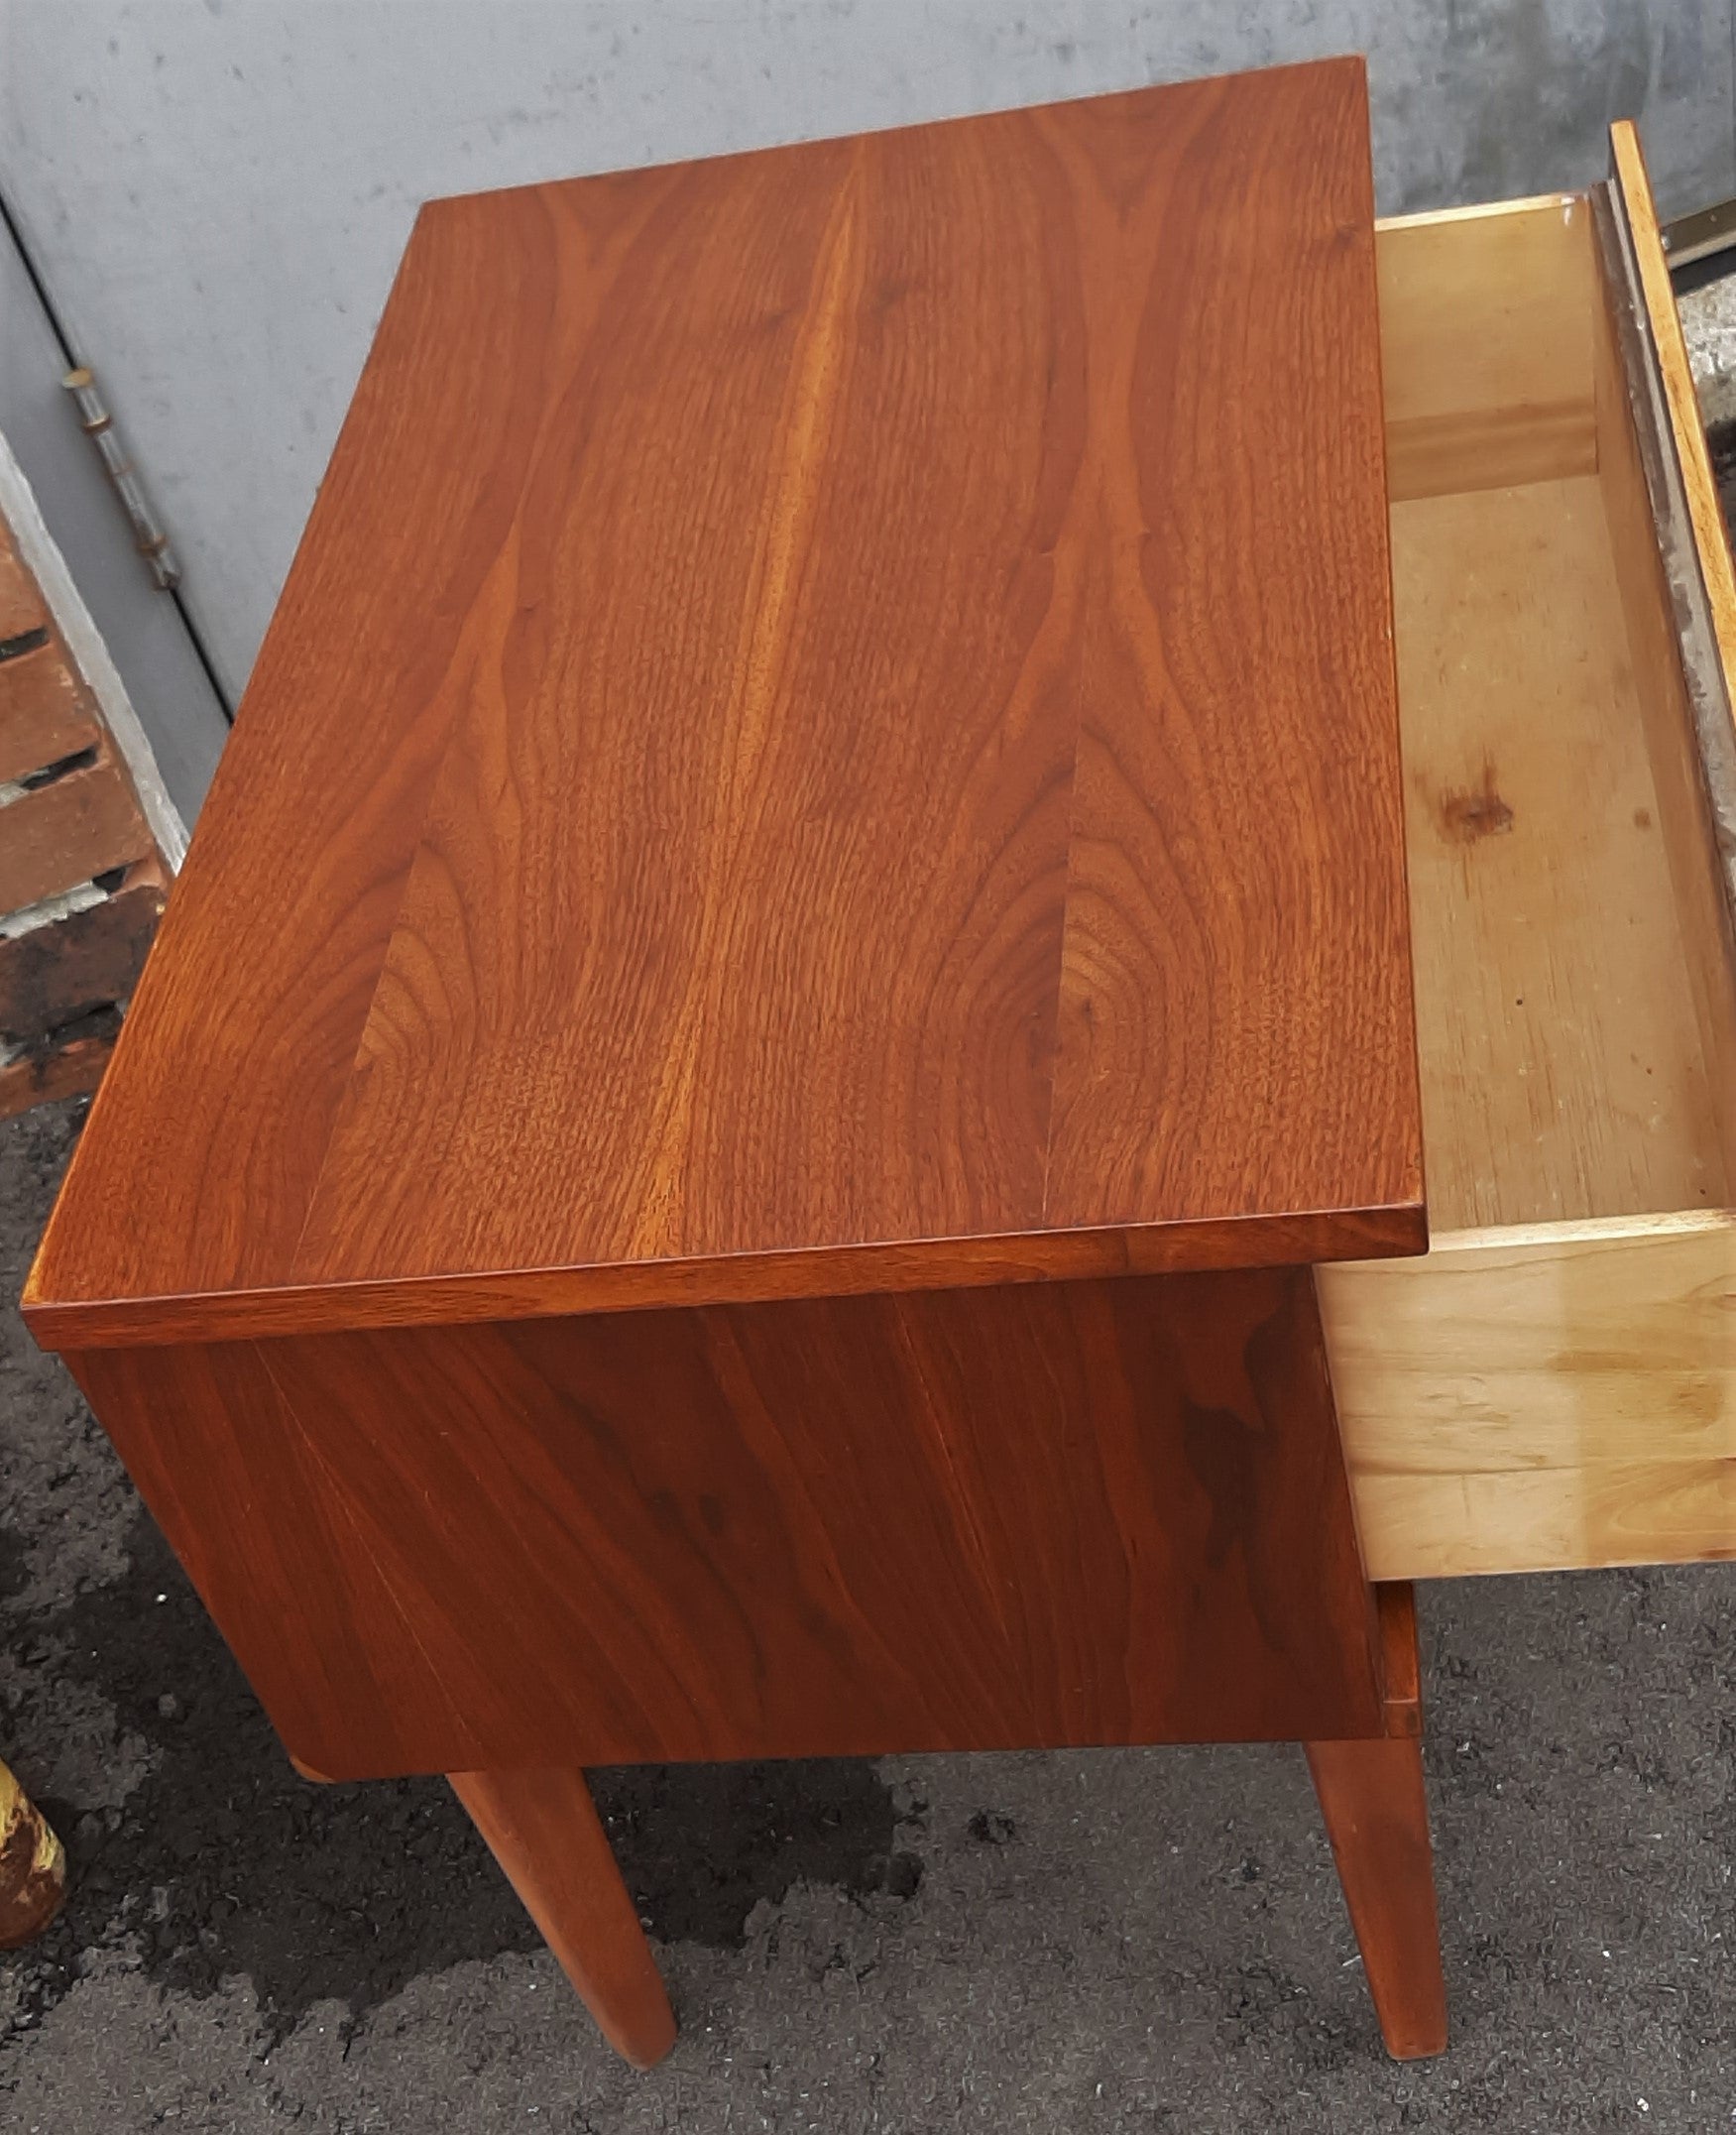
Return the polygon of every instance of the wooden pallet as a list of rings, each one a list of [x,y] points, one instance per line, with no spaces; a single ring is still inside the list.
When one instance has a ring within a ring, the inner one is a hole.
[[[95,1089],[163,907],[170,877],[101,709],[6,520],[0,517],[0,1118],[45,1101]]]

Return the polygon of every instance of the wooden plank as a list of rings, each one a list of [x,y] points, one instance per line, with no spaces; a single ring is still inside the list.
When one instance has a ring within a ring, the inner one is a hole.
[[[1574,399],[1516,408],[1449,413],[1388,421],[1389,498],[1395,503],[1414,498],[1497,488],[1594,471],[1597,465],[1598,436],[1592,409]]]
[[[1385,1727],[1372,1607],[1357,1552],[1308,1269],[743,1307],[72,1356],[72,1367],[294,1756],[326,1776],[668,1759],[1378,1733]]]
[[[1396,612],[1405,745],[1412,914],[1431,1211],[1435,1233],[1491,1225],[1725,1206],[1730,1195],[1721,1144],[1725,1095],[1710,1085],[1599,480],[1578,479],[1411,502],[1393,508]]]
[[[1581,192],[1553,191],[1488,202],[1475,202],[1453,207],[1417,210],[1380,218],[1375,228],[1383,240],[1387,233],[1415,230],[1436,231],[1453,224],[1470,225],[1480,238],[1495,224],[1508,219],[1532,222],[1543,216],[1562,217],[1585,197]]]
[[[1695,1461],[1668,1459],[1465,1475],[1448,1490],[1436,1478],[1395,1476],[1359,1485],[1358,1498],[1377,1528],[1398,1539],[1384,1552],[1387,1562],[1409,1565],[1418,1577],[1458,1577],[1663,1564],[1718,1562],[1736,1555],[1736,1463],[1726,1457]]]
[[[1420,1144],[1404,901],[1365,83],[1347,60],[444,203],[424,212],[106,1090],[78,1155],[35,1283],[40,1303],[466,1278],[540,1296],[549,1270],[629,1268],[679,1300],[698,1266],[848,1288],[861,1254],[894,1284],[1064,1272],[1083,1248],[1139,1263],[1164,1228],[1171,1263],[1422,1245]],[[116,1204],[150,1207],[149,1237],[108,1221]]]
[[[1049,663],[1060,651],[1076,717],[1059,1011],[1041,1211],[1044,1224],[1156,1223],[1234,1210],[1246,1217],[1421,1199],[1418,1127],[1389,608],[1384,442],[1364,86],[1358,64],[1252,76],[1208,92],[1221,104],[1139,104],[1140,212],[1111,207],[1101,184],[1103,138],[1056,108],[1086,254],[1088,373],[1083,466],[1058,542],[1055,600],[1014,705],[1063,681]],[[1299,573],[1294,536],[1323,545]]]
[[[150,836],[118,762],[106,753],[95,762],[0,806],[0,914],[20,910],[113,869],[146,857],[152,850]]]
[[[1736,1553],[1736,1214],[1725,1213],[1440,1236],[1423,1261],[1351,1263],[1318,1271],[1321,1304],[1365,1559],[1373,1579],[1409,1579],[1716,1558]]]
[[[1317,1263],[1393,1250],[1406,1242],[1377,1220],[1358,1225],[1338,1210],[1315,1219],[1212,1227],[1083,1230],[972,1240],[943,1250],[925,1242],[834,1250],[519,1271],[508,1277],[473,1275],[331,1284],[317,1283],[65,1300],[47,1295],[37,1270],[28,1278],[22,1304],[26,1321],[45,1348],[170,1344],[304,1334],[337,1328],[392,1329],[686,1306],[757,1303],[779,1298],[850,1297],[910,1290],[929,1283],[954,1289],[1201,1270]]]
[[[4,437],[0,434],[0,517],[26,570],[34,580],[71,666],[88,690],[93,709],[122,761],[160,855],[173,875],[186,848],[186,829],[165,785],[149,742],[106,648],[45,523],[31,488]]]
[[[1664,386],[1690,520],[1694,532],[1714,629],[1730,687],[1736,693],[1736,575],[1716,484],[1712,474],[1691,372],[1659,230],[1652,191],[1638,133],[1631,121],[1622,120],[1611,127],[1611,166],[1632,240],[1653,343]]]
[[[1382,221],[1377,230],[1381,340],[1391,491],[1394,501],[1590,472],[1596,465],[1592,355],[1595,271],[1589,239],[1590,211],[1583,195],[1569,194],[1503,206]]]
[[[53,641],[33,652],[0,664],[0,784],[17,780],[96,746],[102,731],[61,648]]]
[[[124,1003],[132,996],[163,907],[167,885],[161,866],[151,860],[132,869],[126,881],[105,900],[11,938],[0,937],[0,1045],[35,1045],[100,1008]]]
[[[13,1117],[39,1105],[88,1093],[98,1088],[113,1052],[117,1025],[109,1024],[97,1031],[0,1063],[0,1119]]]
[[[1650,338],[1644,331],[1636,270],[1611,202],[1601,187],[1595,200],[1601,291],[1596,347],[1596,392],[1600,483],[1623,607],[1633,674],[1657,795],[1659,829],[1667,855],[1727,1180],[1736,1181],[1736,849],[1720,864],[1712,793],[1720,773],[1736,805],[1736,730],[1731,727],[1729,690],[1711,627],[1705,588]]]
[[[0,664],[13,649],[25,650],[42,639],[49,627],[49,617],[37,587],[22,563],[4,521],[0,521]]]

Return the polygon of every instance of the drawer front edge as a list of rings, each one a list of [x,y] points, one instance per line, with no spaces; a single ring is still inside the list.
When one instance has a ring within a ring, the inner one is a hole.
[[[1316,1276],[1365,1566],[1375,1581],[1718,1559],[1736,1555],[1736,1214],[1723,1212],[1443,1235],[1426,1258],[1321,1266]]]
[[[1639,136],[1631,121],[1621,121],[1611,128],[1610,215],[1599,219],[1606,273],[1626,294],[1631,334],[1641,343],[1641,354],[1627,363],[1635,419],[1643,443],[1664,448],[1646,453],[1660,541],[1682,641],[1682,652],[1731,926],[1736,929],[1736,575]]]

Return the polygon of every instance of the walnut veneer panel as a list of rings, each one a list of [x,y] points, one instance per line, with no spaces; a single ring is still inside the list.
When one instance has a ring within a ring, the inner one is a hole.
[[[349,420],[32,1288],[39,1330],[58,1343],[559,1309],[1404,1251],[1424,1242],[1395,703],[1365,84],[1359,61],[1335,62],[433,204],[420,217]],[[154,1299],[230,1293],[166,1323]],[[73,1306],[108,1299],[121,1309],[78,1328]]]
[[[1257,1737],[1370,1735],[1383,1728],[1371,1597],[1360,1570],[1310,1270],[1284,1269],[726,1307],[84,1354],[71,1364],[293,1754],[326,1776],[621,1761]]]

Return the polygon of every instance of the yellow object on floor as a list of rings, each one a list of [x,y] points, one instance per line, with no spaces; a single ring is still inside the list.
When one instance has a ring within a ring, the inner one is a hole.
[[[38,1812],[9,1768],[0,1762],[0,1949],[15,1949],[34,1939],[54,1919],[63,1901],[65,1878],[64,1852],[60,1840]]]

